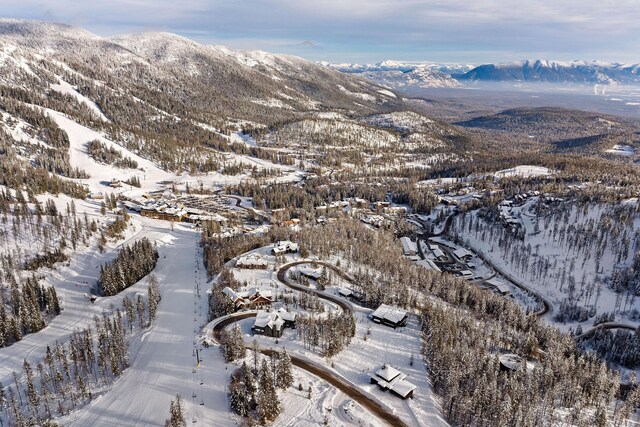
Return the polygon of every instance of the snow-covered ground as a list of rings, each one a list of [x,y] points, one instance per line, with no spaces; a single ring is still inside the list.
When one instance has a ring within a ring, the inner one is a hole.
[[[425,426],[443,426],[448,424],[442,418],[439,401],[434,392],[429,381],[426,366],[421,356],[421,333],[417,318],[412,316],[407,327],[395,329],[374,323],[368,317],[372,310],[355,306],[356,333],[349,346],[332,359],[328,360],[318,353],[305,348],[303,343],[297,339],[296,331],[287,328],[277,344],[273,338],[253,334],[251,328],[255,320],[251,317],[238,322],[248,343],[255,338],[262,347],[281,348],[285,346],[290,353],[302,356],[331,370],[379,400],[391,411],[404,420],[408,425]],[[382,367],[387,362],[409,376],[408,380],[418,386],[414,398],[405,400],[387,392],[383,392],[376,386],[369,383],[368,373]],[[234,276],[241,282],[250,286],[269,288],[279,293],[286,288],[277,279],[277,269],[272,265],[268,270],[232,269]],[[251,252],[259,254],[271,262],[275,262],[274,257],[269,255],[270,247],[264,247]],[[333,286],[326,289],[328,293],[335,294],[337,286],[343,286],[347,283],[342,279],[336,278]],[[287,255],[287,262],[300,259],[298,255]],[[413,364],[409,363],[413,356]]]

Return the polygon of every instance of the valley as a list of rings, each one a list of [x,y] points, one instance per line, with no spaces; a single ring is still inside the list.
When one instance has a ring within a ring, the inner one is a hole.
[[[640,326],[640,123],[632,96],[574,93],[512,91],[463,86],[482,69],[388,62],[372,65],[315,63],[294,56],[205,45],[174,34],[160,32],[104,37],[63,24],[1,19],[0,27],[0,426],[272,425],[277,426],[600,426],[637,425],[639,404]],[[618,65],[611,76],[633,80],[633,70]]]

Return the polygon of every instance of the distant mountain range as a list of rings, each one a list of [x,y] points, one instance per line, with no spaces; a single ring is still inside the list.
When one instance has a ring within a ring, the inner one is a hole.
[[[544,60],[524,60],[511,63],[481,65],[458,77],[460,81],[514,82],[568,83],[589,84],[640,84],[640,64],[630,64],[578,61],[563,62]]]
[[[446,88],[459,87],[460,83],[451,76],[461,75],[472,69],[472,65],[424,63],[401,62],[388,60],[375,64],[334,64],[326,62],[320,62],[319,64],[350,74],[356,74],[374,83],[398,90],[410,91],[428,88]]]
[[[393,89],[410,92],[417,89],[458,87],[474,83],[545,83],[603,85],[631,85],[640,84],[640,64],[630,64],[578,61],[567,62],[544,60],[524,60],[509,63],[474,65],[387,61],[374,64],[335,64],[324,62],[319,64],[350,74],[356,74],[370,81]]]

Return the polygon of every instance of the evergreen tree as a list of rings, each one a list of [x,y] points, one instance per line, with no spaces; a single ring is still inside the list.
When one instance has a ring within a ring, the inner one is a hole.
[[[257,395],[257,412],[258,420],[263,424],[267,422],[272,421],[280,414],[280,404],[274,384],[271,371],[266,360],[263,359],[259,375],[259,389]]]
[[[186,427],[186,421],[182,404],[181,396],[177,393],[176,399],[171,401],[169,411],[171,416],[165,422],[165,427]]]

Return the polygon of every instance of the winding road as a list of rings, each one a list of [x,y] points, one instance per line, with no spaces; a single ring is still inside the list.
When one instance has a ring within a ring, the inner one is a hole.
[[[388,411],[384,406],[355,385],[331,371],[317,364],[290,353],[291,360],[293,365],[310,373],[324,380],[341,391],[367,409],[389,425],[395,427],[407,427],[409,426],[396,415]],[[352,313],[353,309],[352,305],[344,300],[332,295],[300,285],[289,282],[286,278],[287,271],[292,267],[303,264],[321,265],[330,269],[346,280],[353,281],[350,277],[333,265],[322,261],[297,261],[281,266],[277,273],[278,280],[284,285],[297,291],[314,293],[320,298],[336,304],[346,312]],[[213,326],[213,337],[215,342],[219,343],[222,330],[228,326],[240,320],[256,316],[257,312],[241,312],[230,315]],[[276,351],[272,349],[261,348],[260,353],[269,356]]]

